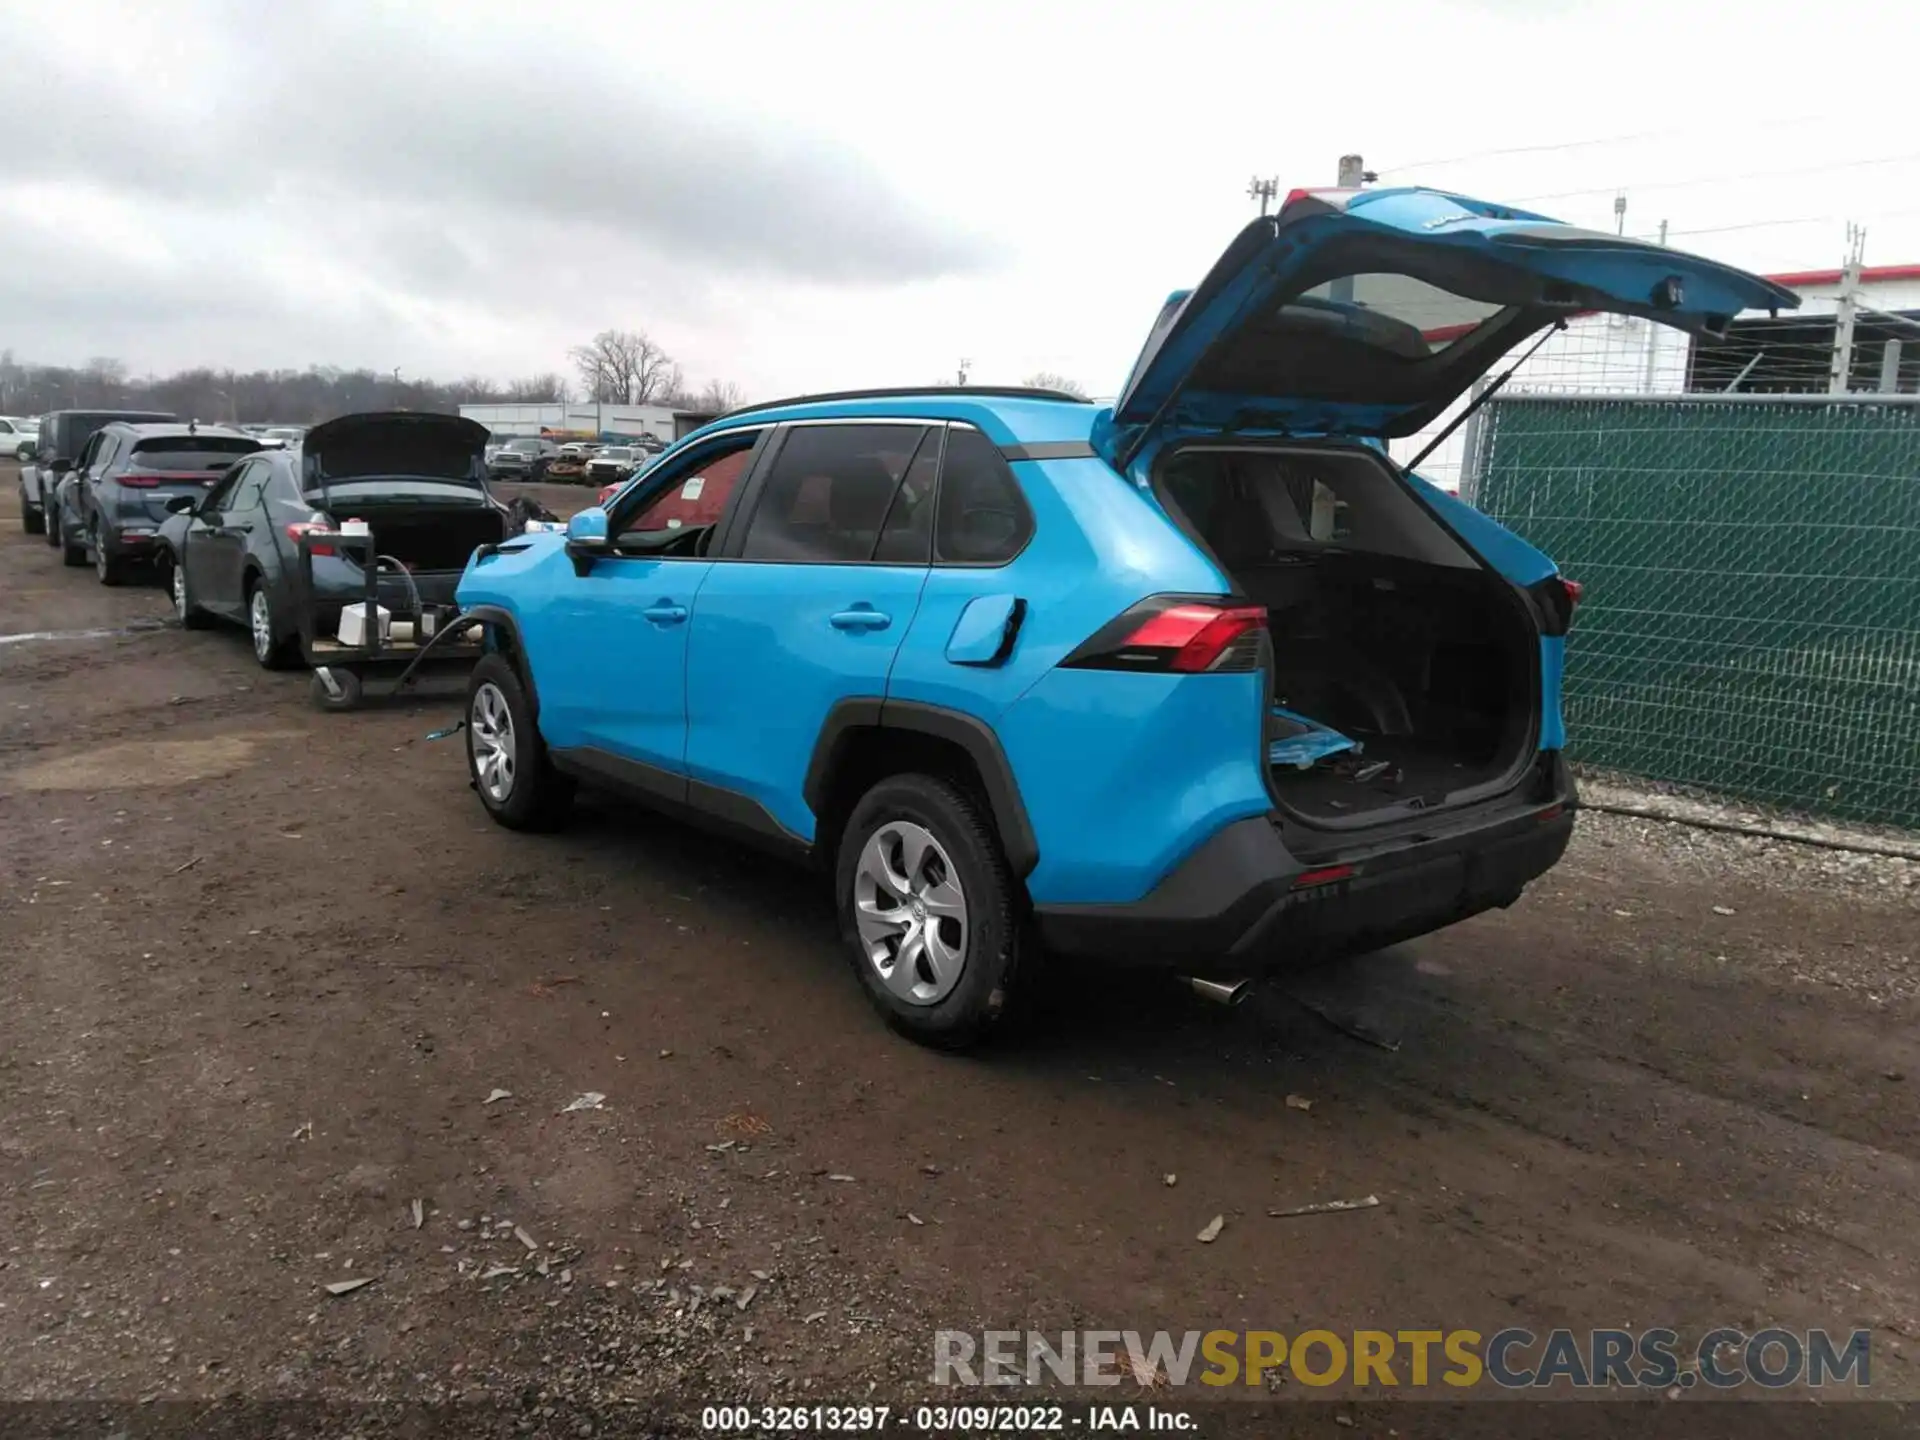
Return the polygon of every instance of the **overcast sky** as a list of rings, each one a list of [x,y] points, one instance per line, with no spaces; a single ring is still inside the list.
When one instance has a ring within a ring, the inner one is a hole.
[[[1431,183],[1611,228],[1615,187],[1627,189],[1629,232],[1671,222],[1676,244],[1765,270],[1837,266],[1848,218],[1868,224],[1868,264],[1920,262],[1920,152],[1899,85],[1864,80],[1871,55],[1910,52],[1916,26],[1901,6],[1543,0],[1347,0],[1337,5],[1210,3],[803,4],[497,3],[493,0],[0,0],[13,55],[1,96],[0,346],[42,363],[115,355],[140,372],[192,365],[373,367],[446,378],[565,369],[567,348],[607,325],[647,329],[683,362],[690,380],[733,379],[752,397],[847,385],[937,382],[968,357],[976,380],[1010,382],[1047,368],[1105,394],[1116,388],[1165,293],[1193,282],[1255,209],[1245,190],[1255,172],[1291,185],[1332,183],[1339,154],[1358,150],[1386,182]]]

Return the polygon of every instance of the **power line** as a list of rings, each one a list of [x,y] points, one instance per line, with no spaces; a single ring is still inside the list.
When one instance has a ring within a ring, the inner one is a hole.
[[[1906,154],[1839,162],[1825,161],[1810,165],[1727,175],[1699,176],[1682,180],[1658,181],[1627,185],[1614,184],[1519,197],[1507,203],[1520,204],[1626,191],[1635,194],[1647,191],[1710,185],[1805,174],[1826,174],[1844,170],[1882,165],[1920,162],[1920,151]]]
[[[1390,166],[1383,170],[1383,175],[1397,175],[1410,171],[1491,158],[1589,148],[1696,133],[1708,127],[1702,123],[1581,140],[1501,148],[1448,157],[1428,159]],[[1801,125],[1834,119],[1830,114],[1799,116],[1774,116],[1746,124],[1748,130],[1777,128],[1790,125]]]

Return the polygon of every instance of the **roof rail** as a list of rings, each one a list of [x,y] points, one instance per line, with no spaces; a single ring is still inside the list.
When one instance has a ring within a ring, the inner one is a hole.
[[[715,418],[730,418],[744,414],[797,405],[856,400],[951,396],[1014,399],[1034,399],[1079,404],[1088,403],[1084,398],[1064,391],[1031,387],[963,386],[936,386],[879,388],[801,395],[738,407]]]

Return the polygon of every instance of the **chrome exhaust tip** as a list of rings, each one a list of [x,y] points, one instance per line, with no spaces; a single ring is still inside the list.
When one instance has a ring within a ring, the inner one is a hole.
[[[1236,1006],[1245,1000],[1252,990],[1254,982],[1248,978],[1225,982],[1192,977],[1182,977],[1187,985],[1197,994],[1209,1000],[1229,1007]]]

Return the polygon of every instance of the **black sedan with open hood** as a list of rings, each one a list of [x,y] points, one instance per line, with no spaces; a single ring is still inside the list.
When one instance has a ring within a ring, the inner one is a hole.
[[[178,615],[190,627],[215,617],[243,623],[251,634],[256,660],[272,669],[292,661],[296,652],[301,606],[313,605],[316,633],[332,633],[342,606],[364,595],[365,575],[357,559],[325,543],[324,535],[353,520],[370,526],[379,558],[381,603],[403,611],[415,592],[424,603],[450,603],[464,566],[476,546],[502,541],[518,517],[490,493],[485,480],[486,428],[462,417],[406,411],[347,415],[311,428],[296,449],[260,451],[230,471],[202,497],[182,497],[161,536],[162,554]],[[312,533],[312,590],[306,590],[298,564],[301,534]]]

